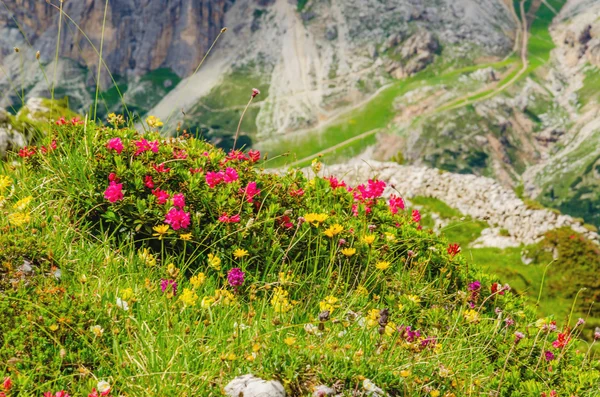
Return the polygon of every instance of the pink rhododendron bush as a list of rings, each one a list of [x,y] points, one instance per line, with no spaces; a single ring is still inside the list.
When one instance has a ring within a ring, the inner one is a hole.
[[[585,319],[541,318],[504,281],[482,273],[458,244],[445,240],[421,225],[420,210],[407,207],[399,191],[383,199],[386,184],[376,178],[351,187],[339,176],[322,174],[317,161],[310,176],[293,169],[281,174],[263,172],[269,161],[259,151],[242,149],[225,152],[192,137],[162,138],[155,130],[141,134],[130,128],[122,128],[113,116],[113,127],[60,119],[43,146],[24,148],[0,168],[0,319],[0,396],[35,395],[54,396],[219,395],[230,380],[246,373],[280,381],[289,396],[306,396],[330,386],[343,396],[379,395],[402,396],[598,396],[599,364],[594,341],[583,342],[579,336],[586,326]]]

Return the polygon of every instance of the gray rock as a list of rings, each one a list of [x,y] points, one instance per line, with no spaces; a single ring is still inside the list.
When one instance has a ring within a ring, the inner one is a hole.
[[[247,374],[235,378],[225,386],[225,392],[227,396],[234,397],[285,397],[286,395],[285,390],[279,381],[266,381],[251,374]]]

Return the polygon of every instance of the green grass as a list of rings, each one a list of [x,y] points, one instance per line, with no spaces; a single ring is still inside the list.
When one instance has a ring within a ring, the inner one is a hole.
[[[434,212],[440,215],[441,218],[446,219],[457,218],[463,216],[459,211],[449,206],[441,200],[435,198],[429,197],[419,196],[415,196],[409,200],[414,204],[423,207],[426,212]]]
[[[139,135],[131,128],[113,129],[94,125],[55,127],[57,150],[17,160],[19,167],[0,164],[0,191],[7,216],[0,218],[0,291],[0,377],[10,376],[14,383],[12,395],[31,395],[66,390],[72,395],[87,395],[100,379],[110,381],[114,395],[220,395],[223,387],[238,374],[251,373],[281,382],[290,396],[310,396],[316,384],[341,385],[345,396],[364,389],[365,377],[392,394],[413,396],[487,394],[500,390],[498,396],[540,394],[549,388],[589,397],[600,373],[573,351],[576,343],[570,343],[548,379],[546,363],[535,369],[537,361],[556,335],[548,334],[546,343],[537,339],[535,310],[514,293],[490,296],[491,283],[501,281],[484,273],[463,253],[453,256],[447,252],[448,242],[465,243],[476,236],[479,223],[468,221],[455,221],[444,233],[451,241],[416,226],[407,210],[393,216],[383,198],[372,201],[370,214],[353,215],[354,194],[343,189],[332,190],[323,178],[306,179],[301,173],[273,175],[261,172],[248,160],[224,162],[226,153],[196,139],[166,140],[149,131],[144,138],[159,141],[159,150],[135,155]],[[149,174],[161,190],[186,197],[181,211],[189,215],[190,223],[160,231],[174,209],[174,202],[160,204],[144,182]],[[238,180],[209,187],[205,176],[228,167],[237,170]],[[437,200],[416,200],[451,217],[457,214]],[[252,181],[260,189],[249,204],[243,188]],[[119,137],[123,142],[122,154],[106,147],[107,140]],[[238,288],[228,274],[235,267],[246,273]],[[516,325],[497,327],[497,308]],[[224,223],[218,220],[224,213],[240,215],[240,222]],[[33,276],[18,268],[26,261],[36,270]],[[169,164],[170,172],[156,173],[156,163]],[[187,157],[173,162],[173,151],[187,152]],[[469,287],[477,279],[482,289],[475,295]],[[524,332],[525,338],[516,345],[515,331]],[[413,340],[405,326],[422,335]],[[191,174],[189,168],[203,168],[203,173]],[[349,257],[341,247],[356,249]],[[166,281],[176,281],[176,292]],[[302,188],[303,196],[290,194]],[[422,389],[424,378],[431,389]],[[235,256],[238,249],[248,254]]]

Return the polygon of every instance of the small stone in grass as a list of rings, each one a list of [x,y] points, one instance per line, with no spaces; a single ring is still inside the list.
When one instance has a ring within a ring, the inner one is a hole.
[[[235,378],[225,386],[225,392],[227,396],[233,397],[237,397],[241,396],[246,397],[285,397],[286,395],[285,391],[281,383],[277,381],[266,381],[251,374],[247,374]]]

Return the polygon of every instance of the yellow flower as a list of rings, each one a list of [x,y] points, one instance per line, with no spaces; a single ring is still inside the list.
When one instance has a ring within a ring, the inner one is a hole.
[[[358,296],[362,296],[365,297],[369,295],[369,291],[363,286],[359,286],[355,291],[355,292]]]
[[[201,307],[207,309],[211,307],[214,303],[215,302],[215,298],[214,297],[206,296],[201,300]]]
[[[166,272],[168,276],[174,279],[178,277],[180,271],[173,263],[169,263],[167,266]]]
[[[117,115],[114,113],[110,113],[107,118],[107,119],[109,123],[115,125],[113,126],[117,126],[124,123],[124,119],[122,115]]]
[[[388,322],[388,323],[385,328],[385,334],[388,336],[392,336],[397,330],[396,324],[392,322]]]
[[[296,342],[296,338],[292,337],[287,337],[284,339],[284,343],[289,346],[291,346],[295,344]]]
[[[147,248],[143,248],[143,250],[138,251],[138,256],[147,266],[152,267],[156,266],[156,258],[150,252]]]
[[[27,213],[17,212],[9,215],[8,218],[9,224],[18,227],[20,227],[27,223],[29,223],[31,219],[30,215]]]
[[[367,235],[362,238],[362,241],[368,245],[369,245],[373,244],[376,238],[376,236],[374,235]]]
[[[281,284],[285,284],[290,283],[293,279],[293,273],[290,271],[286,272],[279,272],[278,279],[279,283]]]
[[[331,296],[324,297],[326,298],[319,303],[319,307],[321,312],[326,311],[330,311],[330,315],[339,305],[336,303],[340,300],[334,296],[330,295]]]
[[[322,223],[328,218],[328,214],[323,214],[309,213],[304,216],[305,221],[314,226],[317,227]]]
[[[288,299],[288,292],[279,287],[275,287],[273,295],[271,299],[271,303],[276,313],[284,313],[290,310],[292,307]]]
[[[193,287],[195,289],[199,288],[204,282],[205,282],[206,278],[205,274],[201,272],[196,275],[192,276],[190,279],[190,283]]]
[[[249,255],[248,251],[247,250],[238,248],[238,249],[235,250],[233,254],[236,259],[239,259],[248,255]]]
[[[218,271],[221,270],[221,259],[215,255],[213,254],[208,254],[208,262],[209,266],[213,268]]]
[[[133,298],[134,296],[134,292],[132,288],[126,288],[121,291],[121,295],[120,296],[122,300],[127,301]]]
[[[391,265],[391,263],[387,261],[380,261],[375,264],[375,266],[376,268],[383,271],[388,269]]]
[[[252,362],[255,360],[256,353],[252,353],[254,354],[250,354],[246,356],[246,360]]]
[[[334,224],[334,225],[330,227],[323,232],[326,236],[332,238],[337,235],[341,233],[343,231],[343,227],[342,226],[338,224]]]
[[[356,253],[356,249],[351,247],[349,247],[347,248],[341,249],[340,252],[347,257],[351,257],[352,256]]]
[[[406,298],[407,300],[416,304],[419,304],[421,301],[420,297],[419,297],[416,295],[407,295]]]
[[[411,375],[411,371],[407,370],[403,370],[401,371],[400,372],[400,376],[404,378],[406,378],[410,376]]]
[[[59,326],[57,324],[53,324],[49,326],[49,329],[54,332],[55,330],[56,332],[59,328]]]
[[[371,309],[367,315],[367,326],[369,327],[373,327],[378,325],[378,322],[380,314],[380,310],[378,309]]]
[[[146,122],[150,128],[161,127],[164,125],[163,123],[158,117],[154,116],[149,116],[146,120]]]
[[[252,347],[253,352],[257,352],[261,349],[261,345],[258,343],[254,343]]]
[[[389,232],[385,232],[385,234],[386,240],[392,242],[396,240],[396,239],[395,235]]]
[[[0,193],[4,192],[6,189],[12,185],[12,179],[9,177],[5,175],[1,175],[0,178]]]
[[[164,235],[168,233],[169,227],[169,225],[158,225],[152,228],[156,232],[152,235],[155,236],[159,238],[159,240],[163,238]]]
[[[472,309],[468,309],[464,314],[464,318],[470,323],[477,323],[479,320],[479,316],[478,312]]]
[[[192,237],[192,233],[187,233],[185,234],[181,234],[180,237],[181,239],[186,241],[190,241]]]
[[[441,393],[440,392],[439,390],[435,389],[430,392],[430,396],[433,397],[439,397]]]
[[[317,159],[319,158],[315,158],[314,160],[313,158],[311,165],[315,173],[317,173],[321,170],[322,166],[322,163]]]
[[[232,305],[235,301],[235,295],[229,291],[224,289],[219,289],[215,291],[215,296],[216,302],[222,303],[226,306],[228,306]]]
[[[31,201],[32,201],[32,196],[29,196],[17,201],[13,207],[14,209],[18,211],[22,211],[26,209]]]
[[[179,298],[179,302],[180,301],[186,306],[193,306],[197,303],[198,298],[197,294],[192,290],[187,288],[184,288],[182,293]]]

